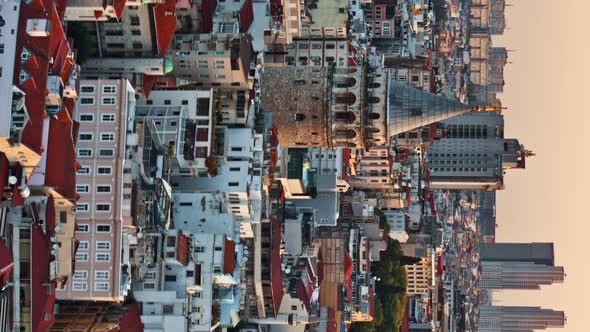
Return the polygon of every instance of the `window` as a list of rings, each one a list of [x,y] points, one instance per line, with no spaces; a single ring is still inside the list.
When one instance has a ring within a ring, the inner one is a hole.
[[[214,273],[220,273],[222,272],[222,268],[219,266],[214,266]]]
[[[114,155],[114,149],[99,149],[99,156],[102,157],[113,157]]]
[[[133,36],[139,36],[141,35],[141,31],[139,30],[132,29],[131,32]]]
[[[109,212],[110,210],[110,204],[106,203],[100,203],[96,204],[96,211],[99,212]]]
[[[99,233],[110,233],[111,231],[111,225],[107,224],[100,224],[96,225],[96,232]],[[97,244],[97,248],[99,247],[99,243],[105,241],[98,241]],[[109,243],[108,245],[110,249],[110,242],[108,242]],[[104,242],[102,245],[104,246]]]
[[[112,173],[112,167],[108,166],[105,166],[101,167],[97,167],[97,174],[100,175],[111,175]]]
[[[81,148],[79,149],[78,150],[78,157],[91,157],[92,155],[92,149],[86,148]]]
[[[76,207],[77,212],[87,212],[89,211],[89,207],[88,204],[84,203],[78,203],[77,202]]]
[[[84,85],[82,86],[81,86],[80,90],[82,94],[89,93],[94,93],[95,91],[95,87],[92,85]]]
[[[215,74],[215,78],[218,79],[224,79],[227,77],[224,75],[217,74],[216,76]]]
[[[103,97],[102,100],[102,105],[116,105],[116,98],[114,97]]]
[[[94,105],[95,101],[94,97],[83,97],[81,98],[80,99],[80,104],[83,105]]]
[[[169,247],[175,247],[176,243],[176,237],[174,236],[168,236],[167,239],[166,244],[167,242],[166,246]]]
[[[199,74],[198,77],[200,79],[208,79],[209,77],[209,75],[207,74]]]
[[[110,272],[108,271],[95,271],[95,280],[108,280],[110,275]]]
[[[111,185],[97,185],[96,190],[97,193],[101,193],[102,194],[107,193],[111,193]]]
[[[79,140],[82,141],[92,141],[93,139],[93,134],[91,133],[80,133],[79,136]]]
[[[108,282],[96,282],[95,281],[94,286],[95,291],[107,291],[109,290],[109,286]]]
[[[169,314],[173,314],[174,305],[170,304],[166,304],[168,305],[163,305],[162,310],[164,315]]]
[[[88,250],[89,246],[89,242],[87,241],[81,241],[79,244],[78,250]]]
[[[93,122],[94,119],[94,115],[92,114],[80,114],[80,122]]]
[[[97,253],[96,256],[96,262],[109,262],[110,260],[110,253]]]
[[[176,275],[165,275],[165,281],[169,281],[174,282],[177,280]]]
[[[88,193],[89,191],[89,185],[80,184],[82,185],[76,185],[76,192],[81,193]]]
[[[101,115],[101,122],[115,122],[115,114],[113,113],[106,113]]]
[[[72,285],[72,290],[77,291],[86,291],[87,289],[87,283],[85,282],[73,282]]]
[[[90,167],[86,166],[82,166],[77,172],[77,174],[82,175],[90,174]]]
[[[88,271],[84,270],[85,271],[75,271],[74,276],[73,274],[73,279],[76,280],[86,280],[88,276]]]
[[[112,141],[114,141],[114,133],[102,133],[101,136],[100,140],[103,142]]]
[[[103,87],[103,93],[106,94],[112,94],[116,93],[116,85],[106,85],[104,86]]]
[[[242,151],[242,147],[232,147],[231,150],[233,152],[240,152]]]
[[[229,181],[228,186],[232,187],[236,187],[239,186],[239,182],[230,182]]]
[[[131,26],[138,26],[140,25],[140,21],[139,16],[133,15],[134,16],[130,16],[130,22]]]
[[[88,261],[88,253],[82,252],[84,253],[77,252],[75,256],[75,260],[80,262],[84,262]]]

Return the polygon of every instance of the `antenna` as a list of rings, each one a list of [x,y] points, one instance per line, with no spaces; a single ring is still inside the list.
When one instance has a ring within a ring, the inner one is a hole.
[[[483,106],[479,105],[473,107],[472,110],[477,112],[481,112],[500,111],[508,109],[506,108],[508,107],[496,106]]]

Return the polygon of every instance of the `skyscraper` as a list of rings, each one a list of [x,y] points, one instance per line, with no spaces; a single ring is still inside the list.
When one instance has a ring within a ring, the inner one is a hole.
[[[538,307],[499,306],[481,306],[478,327],[478,332],[532,332],[535,330],[550,328],[559,328],[564,327],[566,319],[565,315],[563,311],[556,311],[549,309],[542,309]]]
[[[542,264],[538,264],[530,262],[493,262],[483,261],[481,264],[482,271],[479,285],[481,288],[494,289],[540,289],[540,285],[549,285],[556,282],[563,282],[564,278],[564,271],[563,267],[549,266]]]
[[[485,243],[480,245],[479,250],[481,261],[515,262],[530,262],[538,264],[544,264],[550,266],[554,265],[554,243]]]
[[[481,288],[498,289],[539,289],[541,285],[549,285],[555,282],[563,282],[564,278],[564,268],[554,266],[554,252],[552,243],[485,243],[480,245],[480,254],[482,274],[479,284]]]
[[[444,189],[494,190],[503,188],[503,176],[504,170],[514,168],[525,169],[525,158],[529,154],[520,144],[518,140],[504,138],[504,122],[502,114],[492,113],[472,113],[447,119],[444,122],[446,137],[435,142],[428,150],[426,167],[431,169],[431,188]]]

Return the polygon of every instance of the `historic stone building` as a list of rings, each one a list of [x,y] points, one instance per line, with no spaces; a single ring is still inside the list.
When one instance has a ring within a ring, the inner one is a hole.
[[[273,111],[280,144],[285,147],[312,147],[368,149],[374,146],[388,145],[391,136],[412,130],[474,110],[488,110],[483,108],[473,108],[460,102],[419,90],[389,78],[385,72],[373,71],[365,67],[337,68],[332,66],[320,68],[301,68],[297,67],[265,68],[261,81],[263,108]]]

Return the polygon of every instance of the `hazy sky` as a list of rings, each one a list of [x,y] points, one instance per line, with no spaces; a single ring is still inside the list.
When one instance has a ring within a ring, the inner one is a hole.
[[[497,213],[497,242],[555,242],[556,264],[563,265],[567,275],[564,284],[548,286],[538,291],[502,293],[502,305],[539,305],[549,308],[565,310],[568,321],[565,329],[554,330],[576,332],[589,331],[588,299],[590,295],[590,258],[587,252],[590,234],[590,83],[589,55],[590,47],[590,26],[588,22],[590,0],[506,0],[512,5],[506,9],[507,29],[503,36],[494,38],[494,46],[504,46],[511,50],[505,72],[505,84],[502,102],[510,109],[505,112],[505,136],[517,138],[537,155],[527,161],[527,169],[523,171],[512,170],[505,176],[506,190],[498,192]]]

